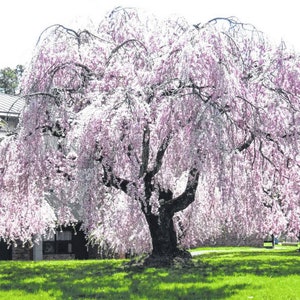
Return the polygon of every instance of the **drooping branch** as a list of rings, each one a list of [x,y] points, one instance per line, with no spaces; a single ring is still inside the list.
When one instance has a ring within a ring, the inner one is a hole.
[[[51,78],[52,81],[60,71],[66,70],[70,73],[73,73],[78,77],[76,78],[80,78],[80,84],[77,85],[79,86],[70,86],[62,88],[63,87],[59,88],[58,87],[52,88],[52,92],[55,92],[55,96],[56,95],[63,91],[71,94],[79,91],[83,88],[85,88],[92,79],[97,77],[98,75],[92,71],[89,67],[81,63],[65,62],[66,63],[51,66],[48,71],[49,74]]]
[[[140,41],[136,39],[130,39],[125,41],[112,50],[111,54],[110,55],[107,60],[106,65],[107,66],[109,65],[111,60],[116,53],[122,48],[126,46],[126,45],[131,43],[135,43],[143,48],[147,54],[148,51],[145,45]]]
[[[229,27],[230,28],[232,29],[236,27],[241,26],[243,29],[252,31],[257,32],[259,31],[251,24],[241,22],[235,18],[231,16],[232,17],[216,17],[211,19],[205,23],[201,26],[200,27],[201,23],[196,24],[192,25],[198,30],[203,29],[208,26],[212,24],[212,25],[216,25],[218,22],[223,21],[228,23]]]
[[[106,42],[109,42],[105,40],[96,35],[89,31],[85,29],[86,30],[78,31],[78,32],[73,29],[72,29],[60,24],[53,24],[44,29],[40,35],[37,41],[36,45],[38,45],[42,39],[42,37],[48,30],[53,29],[56,34],[58,30],[61,30],[69,35],[74,37],[77,41],[79,46],[81,44],[83,35],[98,39],[98,40]]]
[[[70,28],[68,28],[60,24],[53,24],[44,29],[40,35],[37,41],[36,45],[38,45],[42,39],[43,36],[48,30],[53,29],[54,29],[55,32],[60,29],[62,29],[67,33],[74,36],[77,39],[79,39],[79,37],[78,33],[74,30]]]

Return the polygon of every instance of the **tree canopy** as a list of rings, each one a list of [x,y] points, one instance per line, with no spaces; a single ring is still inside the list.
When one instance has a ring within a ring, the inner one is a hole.
[[[0,91],[6,94],[10,94],[13,95],[17,94],[17,90],[19,82],[23,72],[24,72],[24,67],[21,65],[17,65],[15,69],[11,69],[10,67],[6,67],[6,68],[0,70]]]
[[[120,251],[133,249],[137,252],[151,251],[155,256],[170,256],[178,252],[177,245],[192,246],[206,239],[212,240],[225,233],[243,236],[286,233],[297,235],[300,229],[299,183],[300,67],[299,55],[285,48],[284,44],[275,46],[260,32],[253,27],[232,19],[215,19],[203,24],[191,25],[183,19],[160,20],[131,9],[118,8],[111,12],[95,29],[75,31],[62,25],[51,26],[42,33],[34,56],[22,81],[22,91],[27,103],[20,120],[19,134],[2,142],[0,151],[0,235],[8,240],[31,239],[32,235],[42,235],[58,224],[67,224],[81,220],[84,228],[92,240]]]

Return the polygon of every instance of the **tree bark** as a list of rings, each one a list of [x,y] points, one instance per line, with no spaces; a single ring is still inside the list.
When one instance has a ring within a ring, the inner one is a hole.
[[[164,267],[169,266],[174,264],[176,258],[180,258],[184,264],[191,259],[191,254],[187,251],[178,249],[177,239],[177,235],[174,227],[173,218],[173,214],[163,207],[164,208],[160,208],[159,214],[157,215],[151,213],[145,214],[146,218],[149,228],[151,236],[152,242],[152,253],[145,259],[144,264],[145,266],[158,267]]]
[[[164,209],[160,209],[159,215],[155,215],[151,213],[146,215],[146,219],[148,224],[152,241],[152,256],[169,257],[173,257],[178,252],[177,243],[177,238],[173,222],[173,215],[171,214],[163,208]]]
[[[191,254],[187,251],[178,248],[177,235],[174,226],[173,217],[175,213],[187,207],[194,201],[198,180],[198,172],[194,173],[194,170],[191,170],[186,190],[180,197],[173,198],[173,194],[169,189],[168,191],[160,190],[159,195],[160,206],[157,214],[152,213],[149,201],[147,201],[148,205],[143,210],[145,216],[148,224],[152,242],[152,254],[145,260],[145,265],[158,266],[168,266],[173,264],[176,257],[184,260],[184,263],[191,258]]]

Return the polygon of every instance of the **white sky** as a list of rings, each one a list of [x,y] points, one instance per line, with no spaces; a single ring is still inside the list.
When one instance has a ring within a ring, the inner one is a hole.
[[[180,15],[184,17],[194,24],[199,22],[203,23],[215,17],[227,17],[234,16],[243,22],[252,24],[279,42],[282,39],[300,52],[300,0],[294,0],[212,0],[135,0],[2,0],[0,6],[0,68],[9,67],[13,68],[18,64],[25,64],[30,58],[31,52],[41,32],[50,25],[59,23],[77,29],[75,23],[90,19],[97,24],[107,12],[118,6],[140,7],[154,13],[159,16]]]

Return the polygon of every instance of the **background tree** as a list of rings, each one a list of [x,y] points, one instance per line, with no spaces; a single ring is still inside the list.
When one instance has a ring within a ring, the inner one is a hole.
[[[12,69],[8,67],[5,68],[0,70],[0,91],[4,93],[14,95],[17,93],[17,89],[19,82],[25,68],[21,65],[17,65],[15,69]]]
[[[41,35],[36,53],[22,81],[22,85],[26,106],[21,118],[19,136],[2,142],[0,152],[1,212],[0,235],[9,240],[31,238],[32,234],[44,234],[58,223],[67,224],[81,220],[90,238],[101,245],[107,244],[118,251],[133,249],[137,252],[151,252],[148,262],[158,261],[169,264],[175,256],[187,256],[186,252],[179,250],[178,245],[191,246],[202,240],[214,238],[225,232],[244,236],[286,232],[295,235],[299,230],[299,119],[300,65],[299,56],[285,49],[284,44],[274,48],[262,34],[252,27],[230,19],[214,19],[203,25],[191,26],[183,20],[160,20],[140,14],[136,10],[118,8],[106,17],[95,31],[75,31],[58,24],[47,29]]]

